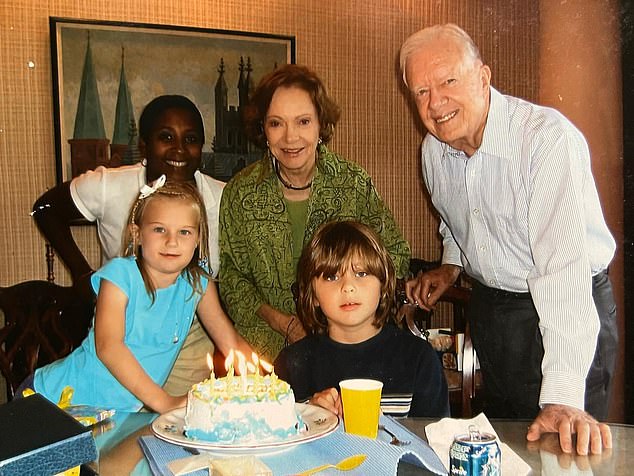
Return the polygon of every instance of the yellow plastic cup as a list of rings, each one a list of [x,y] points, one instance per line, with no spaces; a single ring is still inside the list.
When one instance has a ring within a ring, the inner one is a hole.
[[[381,381],[366,379],[348,379],[340,382],[341,396],[343,405],[344,421],[344,427],[346,432],[372,438],[377,438],[380,409],[381,394],[383,385]]]

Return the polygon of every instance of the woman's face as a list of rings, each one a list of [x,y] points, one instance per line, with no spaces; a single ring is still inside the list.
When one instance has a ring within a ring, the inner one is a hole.
[[[173,181],[193,181],[195,171],[199,168],[201,162],[202,148],[204,140],[194,114],[186,109],[174,108],[166,110],[155,119],[147,144],[139,143],[147,161],[147,181],[151,182],[164,173],[167,179]]]
[[[320,126],[317,115],[317,111],[308,92],[298,87],[293,86],[289,87],[279,87],[274,93],[264,121],[264,128],[270,150],[278,160],[282,169],[299,173],[311,171],[315,163],[316,149],[319,138]]]

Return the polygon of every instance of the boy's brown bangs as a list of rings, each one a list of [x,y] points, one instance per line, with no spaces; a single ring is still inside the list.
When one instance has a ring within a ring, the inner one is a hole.
[[[332,245],[324,247],[323,253],[315,253],[313,262],[318,263],[315,268],[313,278],[317,277],[337,274],[344,270],[356,261],[361,264],[366,272],[382,280],[386,278],[385,273],[385,269],[382,263],[381,257],[362,234],[361,237],[355,233],[327,245]]]

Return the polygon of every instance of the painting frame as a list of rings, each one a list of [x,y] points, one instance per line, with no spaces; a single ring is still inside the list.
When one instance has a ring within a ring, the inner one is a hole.
[[[201,170],[225,182],[241,168],[261,157],[261,151],[247,141],[241,130],[224,130],[227,123],[235,129],[240,121],[239,114],[248,96],[243,91],[251,91],[261,77],[281,64],[295,63],[296,41],[294,36],[265,33],[158,24],[49,17],[56,166],[56,179],[59,184],[100,165],[114,167],[135,163],[142,160],[134,146],[138,143],[138,120],[143,107],[153,98],[162,94],[179,94],[189,97],[201,111],[205,127],[205,141]],[[216,127],[217,121],[225,124],[220,132]]]

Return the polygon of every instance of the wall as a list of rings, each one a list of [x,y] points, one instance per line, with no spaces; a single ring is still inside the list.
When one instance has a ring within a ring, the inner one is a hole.
[[[0,223],[4,224],[0,242],[0,286],[30,279],[46,279],[45,245],[29,215],[31,204],[43,191],[55,184],[55,164],[52,116],[52,94],[48,16],[151,23],[263,32],[296,36],[297,62],[306,64],[318,71],[343,109],[343,116],[332,145],[335,150],[360,163],[369,171],[412,245],[414,255],[428,259],[438,259],[440,250],[435,221],[422,191],[417,153],[421,134],[400,91],[396,63],[399,46],[409,34],[429,24],[451,21],[461,24],[479,43],[486,61],[492,66],[494,84],[503,91],[533,100],[537,99],[537,3],[518,0],[456,1],[418,0],[348,0],[209,0],[194,2],[141,0],[75,1],[53,0],[46,2],[0,0],[0,159]],[[93,227],[77,227],[74,232],[94,265],[100,261]],[[68,277],[58,261],[55,270],[58,282],[68,283]]]
[[[624,270],[623,181],[623,116],[621,82],[621,41],[619,29],[619,0],[579,0],[572,2],[554,2],[542,0],[540,4],[540,29],[539,78],[540,84],[539,103],[558,109],[583,131],[590,148],[594,178],[601,198],[605,218],[617,243],[616,255],[610,265],[610,277],[613,284],[617,311],[617,319],[621,341],[625,342]],[[610,414],[613,420],[620,420],[625,410],[623,396],[624,380],[625,344],[619,348],[613,397],[610,406]],[[563,24],[560,18],[567,18]],[[586,34],[592,29],[593,35]]]

